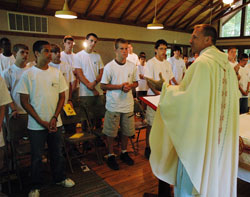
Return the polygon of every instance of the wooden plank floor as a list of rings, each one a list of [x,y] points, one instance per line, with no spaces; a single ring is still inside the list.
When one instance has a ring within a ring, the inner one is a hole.
[[[137,197],[141,197],[145,193],[152,193],[156,194],[158,187],[158,180],[153,174],[150,167],[149,161],[144,157],[145,139],[145,131],[141,131],[139,142],[139,150],[137,155],[132,153],[133,149],[129,141],[128,146],[129,155],[134,159],[135,163],[133,166],[129,166],[121,162],[118,156],[117,161],[120,167],[119,171],[111,170],[105,163],[102,165],[97,165],[95,161],[95,155],[92,155],[91,158],[89,156],[84,162],[101,177],[109,184],[119,192],[122,196],[126,197],[130,197],[132,196]],[[120,149],[115,143],[115,153],[118,155],[120,154]]]
[[[102,165],[97,165],[96,160],[96,156],[91,154],[83,161],[101,177],[124,197],[142,197],[144,193],[150,193],[157,194],[158,186],[158,181],[152,172],[150,167],[149,162],[144,156],[145,140],[145,131],[141,131],[139,143],[139,152],[137,156],[132,153],[129,155],[134,159],[135,163],[133,166],[128,166],[120,161],[118,156],[117,160],[121,170],[115,171],[110,169],[105,163]],[[250,183],[245,182],[238,179],[237,194],[238,197],[250,197]],[[116,154],[120,154],[119,148],[115,145]],[[128,151],[133,151],[129,141]]]

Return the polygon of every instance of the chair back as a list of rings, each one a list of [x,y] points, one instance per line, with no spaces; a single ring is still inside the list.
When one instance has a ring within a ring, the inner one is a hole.
[[[106,100],[104,95],[102,95],[97,97],[96,97],[91,105],[86,105],[85,107],[87,111],[88,116],[90,119],[91,120],[96,120],[104,118],[106,110],[105,106]]]
[[[16,118],[12,116],[9,117],[7,128],[7,140],[10,141],[15,141],[21,139],[23,137],[29,136],[28,135],[28,131],[27,127],[28,123],[28,115],[26,114],[19,114]]]
[[[61,116],[63,124],[64,125],[68,125],[82,122],[86,120],[87,122],[88,120],[88,118],[86,113],[86,109],[81,109],[81,107],[79,106],[74,106],[74,109],[76,113],[76,115],[71,116],[67,116],[63,110],[62,109]]]

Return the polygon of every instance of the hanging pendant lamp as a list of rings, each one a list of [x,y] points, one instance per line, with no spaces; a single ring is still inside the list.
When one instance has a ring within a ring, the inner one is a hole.
[[[158,23],[156,15],[157,5],[157,0],[155,0],[155,12],[154,16],[153,21],[152,23],[147,25],[147,29],[163,29],[164,28],[163,24]]]
[[[57,11],[56,10],[55,17],[66,19],[73,19],[77,18],[77,14],[74,12],[69,10],[68,3],[68,2],[69,1],[65,0],[64,7],[63,5],[63,10]]]

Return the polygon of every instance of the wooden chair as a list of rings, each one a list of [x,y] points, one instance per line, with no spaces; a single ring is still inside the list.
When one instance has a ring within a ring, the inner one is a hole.
[[[20,187],[21,190],[22,188],[22,183],[20,175],[20,161],[26,156],[30,155],[30,144],[28,140],[24,140],[27,138],[28,134],[27,128],[28,120],[28,115],[26,114],[19,114],[16,118],[12,116],[9,117],[7,123],[7,141],[10,143],[12,155],[13,168],[16,172],[19,181]]]
[[[8,125],[4,124],[2,130],[4,138],[5,146],[1,147],[0,146],[0,150],[2,153],[3,158],[1,158],[0,159],[2,159],[3,165],[1,169],[0,167],[0,184],[7,182],[8,182],[8,186],[9,194],[11,194],[11,182],[10,165],[10,161],[9,157],[8,144],[6,139],[7,131],[7,126]],[[0,195],[1,197],[1,192]]]
[[[140,117],[136,117],[135,120],[135,128],[137,136],[136,138],[137,148],[138,149],[139,147],[138,146],[139,138],[141,130],[146,129],[148,125],[147,124],[145,120],[145,113],[142,106],[138,100],[136,99],[134,99],[134,112],[135,114],[139,113],[140,115]]]
[[[75,159],[83,157],[87,151],[85,149],[81,154],[75,155],[71,155],[70,152],[70,148],[74,147],[81,148],[80,145],[86,142],[92,143],[94,146],[96,154],[98,161],[99,164],[102,163],[102,159],[99,152],[96,142],[97,137],[93,133],[91,130],[91,125],[90,127],[89,121],[86,110],[79,106],[74,106],[74,110],[76,111],[76,115],[74,116],[66,116],[64,110],[61,114],[62,121],[64,126],[71,125],[73,126],[69,127],[65,127],[67,128],[64,135],[64,147],[67,161],[68,161],[70,169],[73,174],[74,171],[72,165],[72,160]],[[76,124],[78,123],[82,123],[83,121],[87,121],[87,126],[86,130],[82,131],[83,135],[82,137],[77,138],[73,139],[69,137],[76,133]]]

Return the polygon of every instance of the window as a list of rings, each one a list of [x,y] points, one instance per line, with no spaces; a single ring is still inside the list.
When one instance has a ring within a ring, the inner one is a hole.
[[[166,55],[167,57],[167,59],[171,57],[171,49],[167,49]]]
[[[235,37],[240,36],[241,24],[241,19],[242,13],[241,9],[238,13],[233,16],[233,17],[223,24],[222,25],[221,37]]]
[[[246,11],[245,26],[245,30],[244,35],[246,36],[250,36],[250,5],[249,3],[246,7]]]
[[[250,55],[250,49],[244,49],[244,53],[245,53],[249,55]]]

